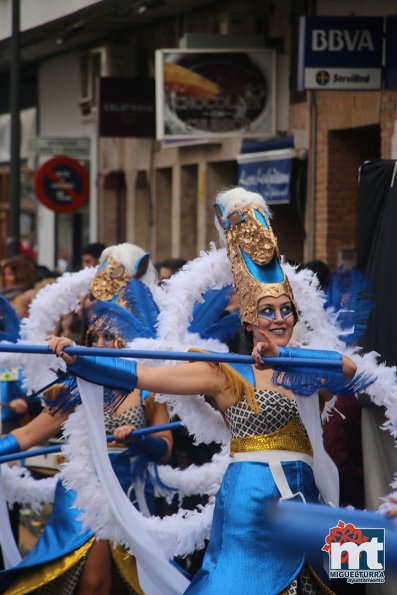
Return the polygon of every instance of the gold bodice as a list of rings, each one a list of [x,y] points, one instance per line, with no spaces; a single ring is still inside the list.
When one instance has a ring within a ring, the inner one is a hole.
[[[261,389],[255,392],[255,396],[260,412],[256,413],[251,409],[244,398],[226,410],[224,414],[232,435],[231,446],[231,453],[264,450],[285,450],[312,454],[312,449],[305,429],[300,419],[296,401],[274,391]]]

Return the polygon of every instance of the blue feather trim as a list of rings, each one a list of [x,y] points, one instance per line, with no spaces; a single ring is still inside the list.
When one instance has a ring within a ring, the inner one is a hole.
[[[298,369],[288,368],[288,370],[281,369],[273,371],[272,382],[277,386],[281,386],[300,396],[309,396],[321,389],[325,389],[334,394],[351,396],[363,391],[376,380],[376,376],[360,373],[350,380],[345,379],[342,371],[333,372],[327,371],[322,371],[318,369],[302,367]]]
[[[222,315],[230,300],[233,288],[229,285],[217,290],[211,289],[205,292],[202,297],[203,301],[199,302],[194,305],[192,316],[192,320],[188,330],[193,333],[201,333],[202,330],[207,328],[218,321]]]
[[[18,315],[16,311],[9,301],[5,297],[0,295],[0,341],[6,341],[15,343],[18,339],[20,330],[20,320]]]
[[[59,383],[60,387],[55,399],[46,397],[44,393],[43,399],[48,408],[48,412],[52,415],[69,412],[77,406],[81,404],[81,399],[77,383],[76,377],[71,374],[63,376]],[[122,403],[129,394],[127,391],[116,390],[109,387],[104,387],[104,408],[105,412],[113,413]]]
[[[326,294],[326,301],[324,305],[325,309],[331,309],[337,313],[337,324],[342,330],[347,331],[353,329],[351,333],[347,334],[342,334],[338,337],[347,345],[351,345],[357,342],[365,331],[368,319],[374,305],[371,295],[370,281],[362,272],[356,269],[345,270],[341,266],[331,278]]]
[[[90,306],[88,314],[88,321],[90,329],[94,329],[109,332],[127,342],[139,338],[155,338],[156,331],[152,324],[138,318],[128,310],[117,304],[110,302],[97,301]]]
[[[225,314],[226,308],[230,301],[233,290],[232,284],[216,290],[212,289],[207,291],[203,296],[203,301],[195,304],[193,309],[192,320],[190,325],[188,331],[192,333],[198,333],[202,339],[217,339],[224,342],[230,339],[238,333],[240,329],[240,322],[239,315],[235,312]]]
[[[148,338],[155,338],[157,334],[156,329],[158,320],[159,310],[150,290],[144,283],[136,279],[133,279],[127,283],[124,293],[120,296],[119,301],[135,318],[146,329],[146,332],[151,334],[139,335]]]
[[[236,312],[231,312],[225,315],[217,322],[213,324],[200,333],[200,337],[203,339],[217,339],[222,342],[226,342],[236,336],[241,330],[240,315]]]

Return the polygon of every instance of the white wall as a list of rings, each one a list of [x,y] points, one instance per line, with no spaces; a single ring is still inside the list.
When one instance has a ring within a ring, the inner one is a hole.
[[[20,0],[20,30],[24,31],[44,24],[62,17],[66,16],[91,5],[101,3],[96,0]],[[0,40],[11,36],[11,10],[12,0],[0,0]]]
[[[95,241],[97,237],[97,188],[96,184],[97,174],[97,137],[96,122],[82,120],[78,102],[80,98],[80,56],[77,52],[59,56],[42,63],[39,69],[39,136],[68,137],[90,137],[90,231],[89,236],[91,241]],[[40,207],[39,213],[38,236],[38,261],[53,269],[55,265],[54,258],[54,213],[45,207]]]

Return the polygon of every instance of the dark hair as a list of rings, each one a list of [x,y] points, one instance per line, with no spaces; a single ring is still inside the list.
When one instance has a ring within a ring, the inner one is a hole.
[[[32,288],[35,282],[35,265],[33,260],[24,256],[17,256],[3,261],[1,270],[2,282],[4,286],[4,269],[9,268],[13,271],[17,285],[26,289]]]
[[[304,266],[304,268],[311,270],[317,275],[321,289],[326,289],[329,282],[330,274],[330,270],[328,266],[325,262],[318,260],[308,261]]]
[[[179,270],[185,265],[187,261],[185,259],[179,258],[170,258],[162,261],[157,264],[158,268],[160,269],[161,267],[168,268],[172,271],[172,275],[173,274]]]
[[[61,276],[60,273],[53,271],[50,270],[47,266],[43,265],[37,265],[35,271],[36,282],[39,282],[45,279],[55,279]]]
[[[84,246],[81,252],[81,255],[88,254],[92,255],[92,256],[98,260],[100,260],[99,259],[102,253],[104,249],[105,250],[107,246],[103,243],[99,242],[93,242],[95,243],[86,244],[88,245]]]

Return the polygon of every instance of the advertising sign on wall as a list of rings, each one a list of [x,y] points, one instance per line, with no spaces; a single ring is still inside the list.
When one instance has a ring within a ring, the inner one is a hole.
[[[158,139],[168,139],[185,137],[208,138],[271,136],[275,134],[275,52],[271,50],[195,50],[166,49],[156,51],[156,118]]]
[[[120,137],[155,138],[155,88],[154,79],[144,78],[102,77],[99,81],[99,137]]]
[[[331,89],[340,90],[348,89],[361,90],[377,89],[381,88],[383,40],[383,17],[301,17],[300,21],[299,42],[299,60],[298,85],[299,89],[327,90]]]
[[[238,184],[252,191],[257,192],[264,196],[269,204],[288,204],[291,199],[290,190],[292,175],[292,170],[293,160],[296,156],[296,151],[292,148],[254,153],[240,154],[238,158],[239,169]]]

